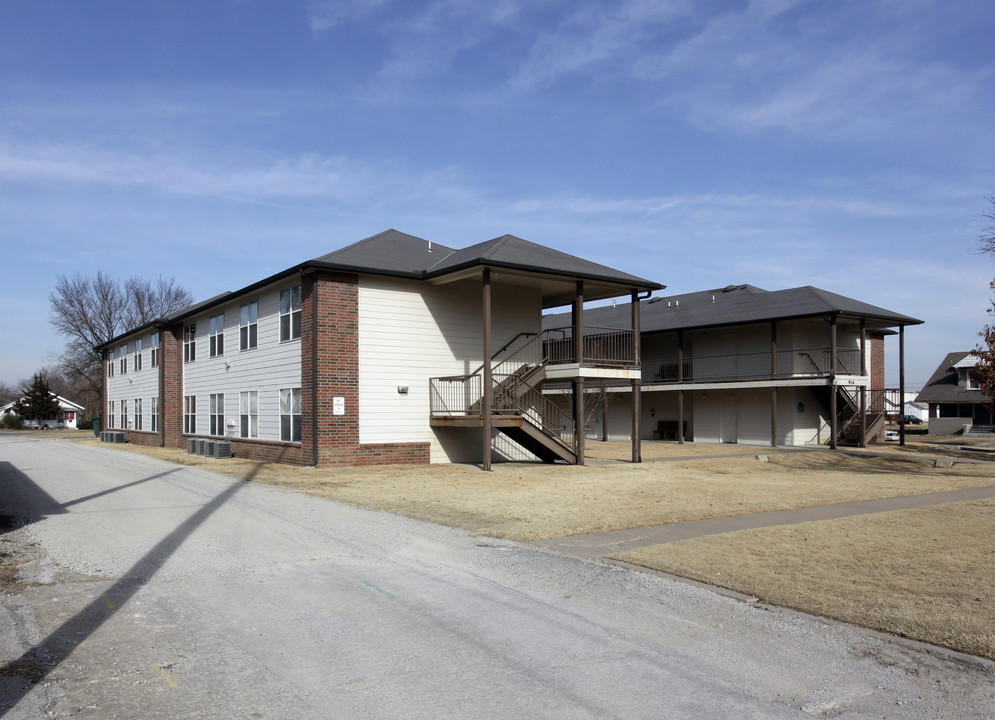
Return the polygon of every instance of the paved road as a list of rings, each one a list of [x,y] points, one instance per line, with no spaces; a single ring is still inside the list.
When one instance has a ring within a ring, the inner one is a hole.
[[[110,450],[55,440],[34,440],[0,435],[0,512],[24,527],[0,535],[0,549],[31,560],[19,570],[22,584],[0,604],[0,718],[168,718],[802,718],[806,717],[989,718],[995,715],[992,665],[965,663],[794,613],[740,602],[655,576],[543,552],[533,546],[493,540]]]

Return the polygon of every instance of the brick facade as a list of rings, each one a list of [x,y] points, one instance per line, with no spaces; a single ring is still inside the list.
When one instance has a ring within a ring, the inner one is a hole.
[[[870,386],[871,390],[885,390],[885,344],[883,335],[875,333],[867,335],[870,349]]]

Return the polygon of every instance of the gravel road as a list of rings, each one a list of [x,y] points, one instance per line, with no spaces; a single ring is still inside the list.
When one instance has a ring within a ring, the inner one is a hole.
[[[791,612],[739,601],[682,583],[622,568],[550,554],[530,545],[501,541],[152,460],[143,456],[63,441],[0,436],[0,550],[21,567],[0,598],[0,718],[32,718],[516,718],[990,718],[995,716],[995,663],[967,661]]]

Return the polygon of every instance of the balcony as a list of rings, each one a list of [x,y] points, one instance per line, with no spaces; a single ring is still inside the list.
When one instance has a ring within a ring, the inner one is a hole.
[[[645,361],[645,367],[655,369],[653,376],[647,378],[647,382],[666,383],[730,382],[756,380],[829,377],[831,373],[831,347],[796,350],[781,350],[773,354],[769,352],[743,353],[724,355],[693,355],[684,357],[680,374],[677,359],[668,359],[658,363],[650,360]],[[861,354],[859,349],[836,349],[835,375],[861,375]],[[773,355],[776,355],[776,373],[772,365]]]

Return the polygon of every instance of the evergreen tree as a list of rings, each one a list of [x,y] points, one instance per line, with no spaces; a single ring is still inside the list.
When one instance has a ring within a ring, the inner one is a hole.
[[[47,382],[42,374],[36,373],[30,386],[26,388],[24,396],[16,402],[13,409],[23,419],[40,421],[46,418],[55,417],[58,413],[60,406],[57,398],[51,391]]]

